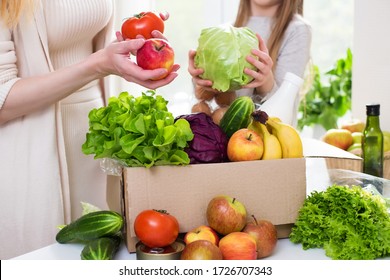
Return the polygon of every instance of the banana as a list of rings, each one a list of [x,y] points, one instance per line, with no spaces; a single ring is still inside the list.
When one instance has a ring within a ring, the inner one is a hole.
[[[264,145],[264,149],[263,154],[261,159],[263,160],[272,159],[281,159],[282,157],[282,151],[280,143],[276,136],[270,133],[265,125],[253,119],[252,120],[248,126],[248,129],[252,129],[262,137]]]
[[[252,115],[253,119],[271,127],[272,133],[276,136],[280,143],[282,150],[282,158],[299,158],[303,157],[303,148],[302,141],[298,132],[295,128],[288,124],[283,123],[275,120],[276,119],[269,118],[265,111],[256,110]]]
[[[270,119],[274,120],[278,122],[282,122],[280,118],[273,116],[269,116],[269,120]],[[272,130],[272,129],[267,123],[266,126],[269,132],[272,133],[273,133]]]

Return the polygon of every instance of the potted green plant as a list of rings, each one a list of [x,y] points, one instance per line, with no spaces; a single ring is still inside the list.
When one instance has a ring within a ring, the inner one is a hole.
[[[351,108],[352,67],[352,53],[350,49],[347,49],[347,53],[345,58],[338,59],[333,68],[326,72],[324,79],[320,74],[319,68],[315,65],[313,67],[313,80],[311,85],[308,90],[304,95],[299,105],[298,120],[298,128],[301,132],[305,126],[311,126],[318,125],[327,130],[333,128],[337,128],[339,118],[345,115]]]

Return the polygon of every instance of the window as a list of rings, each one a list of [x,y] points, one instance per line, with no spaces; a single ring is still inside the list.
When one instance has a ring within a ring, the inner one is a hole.
[[[318,66],[321,72],[326,72],[329,68],[333,66],[337,59],[345,57],[348,48],[352,49],[353,33],[353,22],[354,0],[346,0],[342,1],[330,0],[318,0],[314,1],[306,0],[304,3],[304,17],[308,20],[312,27],[312,48],[311,48],[313,63]]]

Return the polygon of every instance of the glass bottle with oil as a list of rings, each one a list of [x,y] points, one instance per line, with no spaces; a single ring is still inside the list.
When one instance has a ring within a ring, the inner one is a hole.
[[[383,138],[383,134],[380,127],[380,104],[366,104],[366,124],[365,128],[363,132],[362,142],[363,170],[364,173],[379,177],[383,177],[383,146],[384,142]]]

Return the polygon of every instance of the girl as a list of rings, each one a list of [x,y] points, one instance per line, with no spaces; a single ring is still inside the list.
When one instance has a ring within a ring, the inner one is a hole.
[[[237,96],[246,95],[252,96],[255,102],[262,102],[278,89],[286,72],[291,72],[298,76],[303,77],[305,69],[310,57],[311,35],[311,29],[309,24],[302,18],[303,6],[303,0],[240,0],[237,17],[234,26],[239,27],[246,26],[250,28],[258,35],[259,43],[259,48],[251,51],[258,59],[248,56],[246,60],[257,68],[257,72],[246,68],[244,72],[254,78],[253,81],[236,92]],[[203,73],[203,69],[196,69],[193,62],[196,52],[192,49],[189,54],[190,61],[188,69],[196,85],[204,88],[209,91],[214,91],[211,89],[212,81],[207,80],[203,80],[198,76]]]

